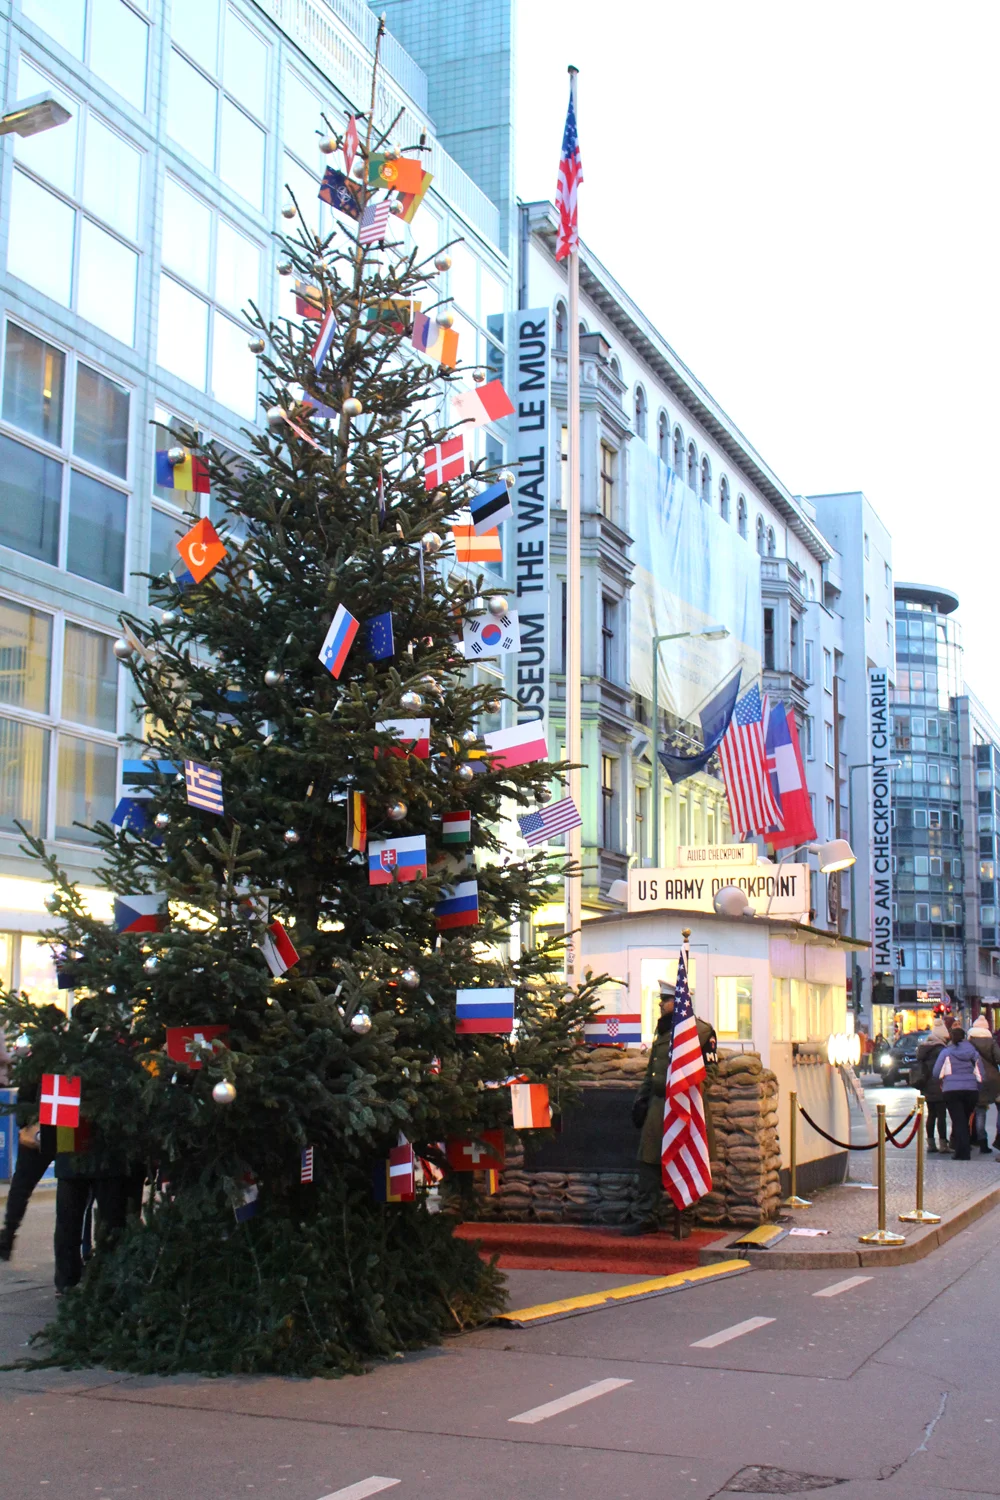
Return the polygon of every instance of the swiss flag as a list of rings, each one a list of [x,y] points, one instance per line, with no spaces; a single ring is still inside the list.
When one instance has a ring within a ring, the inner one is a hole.
[[[191,1025],[166,1028],[166,1053],[172,1060],[187,1064],[192,1069],[201,1069],[203,1065],[202,1057],[192,1049],[192,1043],[203,1043],[208,1044],[228,1037],[229,1029],[228,1025]]]
[[[456,1171],[481,1171],[493,1168],[501,1171],[505,1164],[505,1149],[504,1132],[502,1128],[481,1130],[475,1138],[449,1137],[446,1141],[446,1155],[449,1165]]]
[[[76,1127],[80,1124],[81,1081],[78,1077],[55,1074],[43,1074],[42,1079],[39,1120],[41,1125]]]

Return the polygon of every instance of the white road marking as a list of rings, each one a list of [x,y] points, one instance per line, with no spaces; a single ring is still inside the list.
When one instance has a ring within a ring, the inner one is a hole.
[[[725,1343],[742,1336],[775,1321],[769,1317],[754,1317],[731,1326],[707,1337],[691,1344],[690,1348],[700,1348],[713,1349]]]
[[[599,1381],[540,1406],[531,1409],[509,1419],[513,1423],[532,1425],[589,1401],[633,1382],[629,1380],[611,1378]]]
[[[826,1298],[837,1296],[873,1279],[869,1276],[853,1276],[830,1285],[811,1294],[815,1297]]]
[[[398,1479],[379,1476],[371,1476],[345,1488],[340,1489],[325,1496],[321,1500],[363,1500],[392,1487],[400,1483]]]

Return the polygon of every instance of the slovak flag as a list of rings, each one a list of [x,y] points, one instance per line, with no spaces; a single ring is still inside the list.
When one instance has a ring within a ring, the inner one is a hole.
[[[39,1119],[41,1125],[59,1126],[76,1128],[80,1125],[81,1078],[55,1074],[42,1074]]]
[[[338,328],[334,311],[332,306],[324,315],[319,333],[311,352],[312,361],[316,372],[320,371],[328,355]]]
[[[775,848],[790,848],[814,841],[817,837],[800,748],[794,712],[779,701],[771,705],[765,731],[767,765],[771,786],[782,813],[783,829],[770,829],[762,836]]]
[[[422,835],[401,837],[381,842],[368,842],[369,885],[391,884],[394,879],[398,882],[406,882],[427,877],[426,837]]]
[[[299,957],[285,928],[278,919],[269,924],[260,946],[273,977],[279,978],[298,961]]]
[[[641,1044],[641,1017],[639,1013],[620,1013],[618,1014],[601,1014],[586,1022],[584,1028],[584,1039],[587,1046]]]

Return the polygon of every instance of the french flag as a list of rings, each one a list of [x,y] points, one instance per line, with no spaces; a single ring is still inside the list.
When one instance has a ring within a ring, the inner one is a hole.
[[[349,652],[359,629],[359,623],[341,603],[337,609],[319,654],[319,659],[335,678],[339,678]]]
[[[547,758],[548,751],[543,725],[539,719],[527,723],[485,734],[484,739],[493,769],[516,766]]]
[[[323,318],[319,333],[311,352],[311,356],[315,371],[319,372],[324,364],[333,342],[338,326],[333,308],[330,308]]]
[[[794,712],[780,701],[772,704],[764,733],[771,785],[782,813],[783,828],[768,831],[764,837],[775,849],[793,847],[814,841],[817,836],[807,786]]]
[[[479,925],[479,904],[478,881],[470,880],[442,890],[441,898],[435,907],[435,926],[438,931],[446,931],[456,928]]]

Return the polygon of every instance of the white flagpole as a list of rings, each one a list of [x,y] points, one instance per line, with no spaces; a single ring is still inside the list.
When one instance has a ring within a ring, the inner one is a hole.
[[[581,708],[581,569],[580,524],[581,438],[580,413],[579,277],[579,250],[574,247],[568,256],[569,300],[568,380],[568,457],[569,479],[566,522],[567,536],[567,621],[565,688],[566,702],[566,757],[571,762],[582,761]],[[580,976],[581,873],[567,877],[565,901],[566,965],[568,983],[577,984]],[[582,851],[581,827],[569,831],[567,856],[579,872]],[[581,769],[569,772],[569,791],[578,810],[583,814]],[[576,107],[577,67],[568,67],[574,114],[578,121]]]

